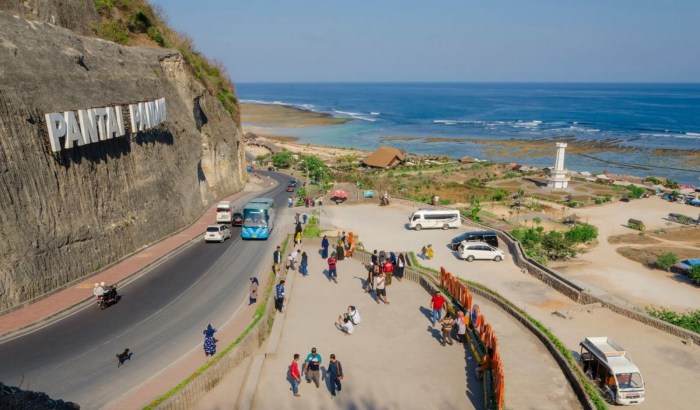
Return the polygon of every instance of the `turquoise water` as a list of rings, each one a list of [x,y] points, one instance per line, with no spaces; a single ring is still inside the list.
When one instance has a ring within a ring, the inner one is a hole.
[[[566,137],[589,141],[606,141],[617,146],[636,148],[628,153],[612,152],[595,153],[590,157],[571,154],[566,157],[566,167],[571,170],[597,173],[605,171],[640,176],[655,175],[669,177],[686,184],[700,185],[700,164],[681,162],[677,156],[651,156],[654,149],[700,150],[700,84],[564,84],[470,83],[285,83],[263,84],[244,83],[237,86],[238,94],[242,101],[289,105],[351,119],[344,125],[314,128],[276,129],[279,133],[298,137],[302,141],[316,144],[373,149],[380,145],[390,145],[416,153],[443,154],[459,157],[464,155],[500,161],[518,161],[537,166],[553,165],[554,147],[551,156],[521,159],[505,156],[487,158],[485,150],[490,147],[472,142],[448,142],[426,143],[424,139],[430,137],[495,140],[522,139],[554,139]],[[381,141],[387,137],[410,137],[418,139],[406,141]]]

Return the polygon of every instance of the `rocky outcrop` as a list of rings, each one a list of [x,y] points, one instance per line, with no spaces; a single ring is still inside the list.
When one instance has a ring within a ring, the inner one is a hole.
[[[0,11],[0,211],[0,311],[43,294],[107,265],[137,249],[183,227],[215,199],[240,190],[244,184],[242,133],[239,125],[186,69],[182,57],[177,51],[158,48],[120,46],[103,40],[80,36],[69,30],[42,21],[29,21]],[[168,117],[162,124],[152,129],[55,152],[51,149],[44,115],[155,100],[165,97]]]
[[[17,15],[29,20],[36,20],[45,22],[67,28],[76,33],[83,35],[91,35],[93,31],[93,27],[99,22],[99,16],[95,8],[94,0],[73,0],[67,1],[45,0],[0,0],[0,9],[14,15]]]
[[[0,409],[44,410],[77,410],[81,407],[76,403],[53,399],[46,394],[41,392],[36,392],[28,390],[23,390],[17,387],[8,386],[0,382]]]

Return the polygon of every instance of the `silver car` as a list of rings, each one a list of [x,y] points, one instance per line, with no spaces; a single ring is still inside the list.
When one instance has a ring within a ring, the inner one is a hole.
[[[231,231],[226,225],[222,224],[218,224],[216,225],[212,225],[207,227],[204,237],[205,242],[210,242],[214,241],[223,242],[228,238],[232,237]]]

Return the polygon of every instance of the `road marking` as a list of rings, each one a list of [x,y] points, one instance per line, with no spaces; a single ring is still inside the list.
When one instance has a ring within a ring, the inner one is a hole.
[[[143,253],[138,254],[137,257],[149,257],[153,255],[152,253],[143,252]]]
[[[77,284],[76,288],[81,289],[91,288],[95,285],[92,283],[83,283],[78,285]]]

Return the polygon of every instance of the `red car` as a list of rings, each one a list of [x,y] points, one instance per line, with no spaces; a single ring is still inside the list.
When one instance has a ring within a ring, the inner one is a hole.
[[[295,191],[295,187],[291,185],[289,185],[286,189],[287,192],[293,192]]]
[[[232,226],[242,226],[243,220],[243,215],[239,212],[235,212],[232,216]]]

